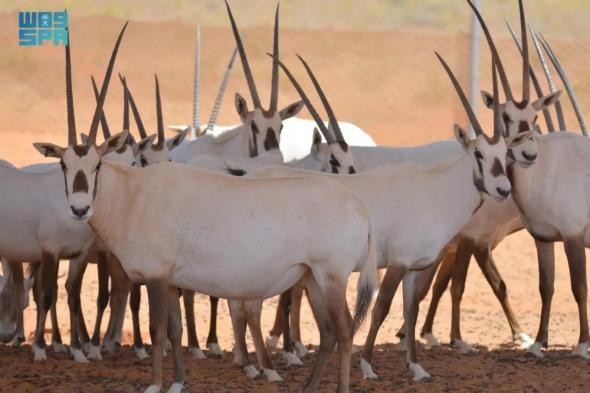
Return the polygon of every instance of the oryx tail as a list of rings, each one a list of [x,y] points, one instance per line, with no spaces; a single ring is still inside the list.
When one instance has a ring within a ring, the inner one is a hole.
[[[353,321],[353,328],[352,332],[353,336],[361,326],[368,313],[374,294],[379,285],[377,270],[377,246],[373,222],[369,219],[368,249],[366,259],[360,271],[359,278],[357,282],[357,296]]]

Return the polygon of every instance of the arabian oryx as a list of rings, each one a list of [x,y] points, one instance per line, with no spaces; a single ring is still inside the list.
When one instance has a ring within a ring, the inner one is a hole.
[[[465,131],[456,126],[456,137],[464,150],[463,154],[428,169],[407,165],[388,165],[351,176],[341,175],[335,176],[281,167],[268,167],[252,172],[250,176],[263,177],[281,177],[294,176],[327,177],[346,186],[365,202],[374,221],[378,252],[378,266],[387,270],[373,314],[370,337],[374,337],[382,321],[380,317],[390,305],[383,302],[382,292],[389,293],[391,287],[395,287],[404,279],[404,316],[407,322],[408,352],[408,363],[416,381],[431,378],[417,362],[414,334],[417,312],[417,303],[415,297],[415,286],[419,271],[436,262],[449,243],[479,208],[484,200],[483,194],[488,194],[499,201],[504,199],[511,193],[511,187],[505,172],[506,146],[501,134],[499,110],[496,106],[494,134],[491,138],[485,135],[456,79],[444,61],[439,57],[452,80],[476,133],[476,139],[470,139]],[[361,363],[365,375],[375,376],[369,363],[371,358],[373,341],[368,340]],[[299,92],[310,111],[314,113],[304,92],[286,67],[280,62],[282,68]],[[495,83],[494,95],[497,99],[497,87]],[[436,201],[432,199],[432,195],[437,195]],[[324,125],[320,120],[318,127]]]
[[[226,0],[226,5],[244,72],[253,101],[253,110],[249,110],[246,100],[237,92],[235,98],[235,105],[242,124],[231,130],[224,132],[218,136],[208,134],[181,146],[171,154],[172,160],[176,162],[186,162],[200,155],[211,155],[236,158],[254,157],[263,152],[267,152],[274,149],[278,150],[283,121],[297,114],[303,105],[300,101],[278,111],[278,71],[277,58],[273,59],[270,102],[268,110],[263,109],[242,41],[230,8]],[[279,8],[277,4],[275,16],[274,38],[273,51],[278,57],[278,16]]]
[[[117,256],[130,279],[147,285],[150,309],[150,330],[153,346],[153,382],[146,392],[160,392],[162,384],[162,357],[164,341],[167,335],[172,343],[175,366],[175,381],[169,392],[182,391],[185,376],[180,344],[181,328],[177,288],[191,289],[218,297],[244,299],[266,298],[281,293],[302,279],[309,292],[318,322],[322,328],[321,349],[305,391],[316,391],[328,356],[337,340],[340,354],[339,392],[348,391],[353,334],[367,312],[376,282],[376,246],[371,222],[364,204],[353,194],[335,182],[308,178],[262,179],[242,179],[167,162],[141,169],[130,168],[102,161],[103,154],[121,147],[127,137],[127,131],[109,138],[100,148],[95,145],[92,133],[88,144],[77,145],[73,128],[69,128],[69,146],[63,147],[48,143],[37,143],[35,147],[45,155],[61,160],[69,206],[61,208],[76,213],[72,218],[76,222],[88,222],[98,237]],[[351,317],[345,300],[347,279],[353,270],[361,270],[355,314]],[[97,124],[108,86],[113,57],[104,80],[93,124]],[[228,285],[230,277],[240,276],[240,281]],[[87,187],[82,191],[77,185],[82,178]],[[160,116],[158,127],[163,129],[163,120]],[[265,270],[262,280],[259,272]],[[171,196],[170,189],[177,191]]]
[[[73,263],[82,263],[95,237],[88,223],[71,220],[71,216],[80,217],[88,212],[71,206],[63,196],[64,169],[55,168],[39,173],[29,173],[7,166],[0,166],[0,178],[3,185],[0,190],[0,214],[5,221],[0,230],[0,255],[10,261],[19,262],[26,261],[40,264],[39,273],[35,284],[38,288],[37,324],[34,341],[32,346],[35,360],[46,360],[44,336],[44,329],[47,313],[53,302],[52,298],[56,292],[57,274],[57,263],[60,258],[80,260]],[[77,315],[80,304],[79,299],[71,295],[80,292],[75,288],[70,288],[68,300],[72,330],[70,352],[75,358],[82,356],[77,329]],[[69,142],[75,144],[75,122],[74,118],[69,44],[66,48],[66,85],[68,116],[68,127],[71,131]],[[67,190],[69,199],[76,200],[81,193],[88,192],[89,185],[81,173],[70,173]],[[127,23],[125,24],[117,39],[109,65],[111,70]],[[89,135],[93,144],[96,137],[99,111],[97,111]],[[107,143],[97,148],[104,156],[113,150]],[[82,150],[74,149],[71,154],[82,154]],[[102,95],[106,95],[105,83]],[[35,146],[43,153],[45,149]],[[111,76],[107,73],[105,81]]]

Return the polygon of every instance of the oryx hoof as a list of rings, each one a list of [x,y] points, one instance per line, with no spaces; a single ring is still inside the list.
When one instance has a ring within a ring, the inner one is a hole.
[[[137,347],[133,346],[133,350],[136,355],[136,357],[140,360],[148,359],[149,357],[149,355],[146,350],[145,347]]]
[[[272,383],[284,382],[283,381],[283,380],[280,376],[275,370],[271,369],[264,369],[260,371],[266,376],[268,381]]]
[[[84,352],[80,349],[79,349],[71,347],[69,349],[70,354],[74,359],[75,362],[80,363],[89,363],[89,361],[84,354]]]
[[[265,341],[265,344],[268,350],[272,352],[276,351],[277,346],[278,344],[279,338],[280,337],[271,335],[272,336],[268,336]]]
[[[257,369],[251,364],[244,366],[243,369],[248,377],[252,379],[256,379],[259,378],[259,373]]]
[[[425,333],[422,338],[424,339],[426,349],[432,349],[436,347],[440,347],[441,345],[438,339],[431,333]]]
[[[45,348],[41,348],[39,347],[35,344],[33,344],[32,347],[32,349],[34,357],[34,361],[46,361],[47,359]]]
[[[101,347],[100,345],[96,346],[94,345],[90,345],[88,352],[88,358],[94,360],[102,360],[101,351]]]
[[[526,353],[529,354],[533,355],[539,359],[544,358],[544,355],[541,349],[543,345],[542,344],[538,342],[534,342],[532,345],[527,348]]]
[[[161,391],[161,385],[151,385],[143,392],[146,393],[160,393]]]
[[[83,352],[87,353],[89,352],[91,347],[91,343],[90,342],[86,342],[81,345],[82,347]]]
[[[223,358],[223,352],[221,348],[218,343],[213,342],[207,344],[209,357],[210,356],[216,358]]]
[[[297,356],[301,359],[305,358],[305,357],[309,352],[308,348],[301,342],[299,341],[295,341],[294,344],[295,349]]]
[[[587,343],[579,343],[576,347],[572,353],[572,356],[581,357],[585,359],[590,359],[590,355],[588,352],[589,343],[585,342]]]
[[[413,381],[418,382],[432,382],[433,380],[431,376],[417,363],[409,363],[408,367],[409,367],[413,375]]]
[[[303,364],[301,360],[296,354],[289,352],[282,352],[283,359],[284,359],[287,364],[288,367],[293,366],[303,366]]]
[[[200,348],[194,347],[190,347],[189,349],[188,347],[188,352],[192,354],[192,358],[195,359],[206,359],[206,355],[204,353]]]
[[[513,336],[513,340],[514,342],[519,344],[520,349],[525,349],[529,347],[533,344],[534,344],[534,340],[527,334],[522,332],[518,333]]]
[[[11,347],[16,348],[20,347],[23,342],[25,342],[25,340],[24,336],[18,335],[19,336],[14,336],[10,343],[9,344]]]
[[[368,363],[365,359],[361,358],[360,362],[360,366],[363,373],[363,378],[369,380],[376,381],[380,380],[380,377],[373,371],[372,367],[369,362]]]
[[[114,354],[115,353],[117,349],[117,345],[115,341],[109,340],[110,341],[105,341],[102,346],[102,348],[105,352],[106,353]]]
[[[176,382],[172,384],[168,390],[167,393],[181,393],[184,389],[184,382]]]
[[[463,354],[461,355],[476,353],[479,351],[469,343],[463,340],[452,340],[451,344],[453,348],[457,350],[459,354]]]
[[[51,347],[53,352],[58,353],[67,353],[68,351],[67,347],[62,343],[58,342],[52,342]]]

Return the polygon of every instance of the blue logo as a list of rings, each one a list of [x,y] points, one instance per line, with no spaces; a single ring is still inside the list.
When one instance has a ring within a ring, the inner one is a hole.
[[[48,42],[53,42],[54,47],[60,44],[64,45],[68,44],[67,30],[68,24],[68,13],[63,11],[61,12],[52,12],[48,11],[38,12],[33,12],[27,11],[25,12],[19,12],[19,46],[41,46]]]

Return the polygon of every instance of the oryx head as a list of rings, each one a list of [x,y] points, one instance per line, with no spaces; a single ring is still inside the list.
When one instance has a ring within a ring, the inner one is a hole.
[[[126,22],[118,37],[110,59],[104,79],[86,143],[77,144],[72,87],[70,49],[69,44],[65,47],[66,57],[66,86],[68,129],[68,147],[62,147],[49,143],[34,143],[35,148],[46,157],[59,158],[65,181],[65,190],[70,208],[70,214],[74,219],[85,220],[92,216],[92,203],[96,194],[97,177],[104,156],[122,148],[127,139],[127,130],[109,138],[100,146],[96,146],[96,137],[103,106],[119,46],[128,23]]]
[[[316,127],[314,130],[313,141],[310,154],[317,166],[315,168],[307,167],[310,169],[337,174],[355,174],[356,170],[352,153],[342,134],[339,124],[329,102],[310,67],[304,59],[298,55],[315,87],[317,92],[320,97],[328,116],[329,120],[328,127],[324,123],[303,89],[286,66],[280,60],[279,65],[288,77],[299,94],[326,140],[327,144],[323,144],[321,136]]]
[[[170,161],[170,151],[180,145],[187,135],[190,130],[188,128],[179,132],[172,138],[168,140],[165,139],[162,108],[159,85],[157,75],[155,75],[156,106],[157,114],[157,133],[148,136],[140,116],[140,114],[132,94],[129,88],[125,77],[119,75],[122,84],[134,117],[141,139],[138,143],[133,146],[135,158],[138,164],[142,167],[166,161]]]
[[[279,30],[279,5],[277,5],[275,16],[272,75],[270,104],[267,110],[263,109],[248,61],[245,50],[229,5],[226,0],[226,4],[238,50],[253,102],[253,108],[250,110],[244,97],[236,92],[235,101],[236,109],[244,126],[248,128],[249,140],[249,157],[255,157],[263,152],[279,148],[280,135],[282,128],[282,121],[294,116],[299,112],[303,105],[301,101],[292,104],[281,110],[278,110],[278,79],[279,45],[278,38]]]
[[[498,103],[501,114],[503,133],[511,156],[519,163],[523,165],[530,165],[536,162],[538,154],[538,147],[534,136],[538,132],[537,121],[539,112],[551,106],[558,101],[561,91],[555,92],[535,100],[531,99],[530,77],[529,70],[530,66],[529,57],[527,28],[523,4],[523,0],[519,0],[523,67],[523,75],[522,100],[517,100],[513,94],[501,60],[490,33],[480,13],[470,0],[468,0],[480,23],[484,32],[492,54],[496,61],[499,75],[506,98],[506,103]],[[493,109],[496,103],[493,96],[487,92],[482,91],[483,102],[487,107]]]
[[[447,64],[437,52],[436,55],[445,69],[463,105],[475,133],[475,139],[471,139],[470,134],[455,124],[455,135],[457,140],[462,146],[466,153],[472,158],[473,166],[473,180],[476,187],[480,192],[485,193],[498,200],[503,200],[511,194],[511,185],[506,172],[506,163],[507,149],[505,141],[502,135],[502,130],[500,118],[500,110],[497,103],[498,87],[495,62],[493,62],[493,83],[494,97],[496,104],[494,110],[494,132],[492,137],[486,136],[466,96],[456,78]]]

